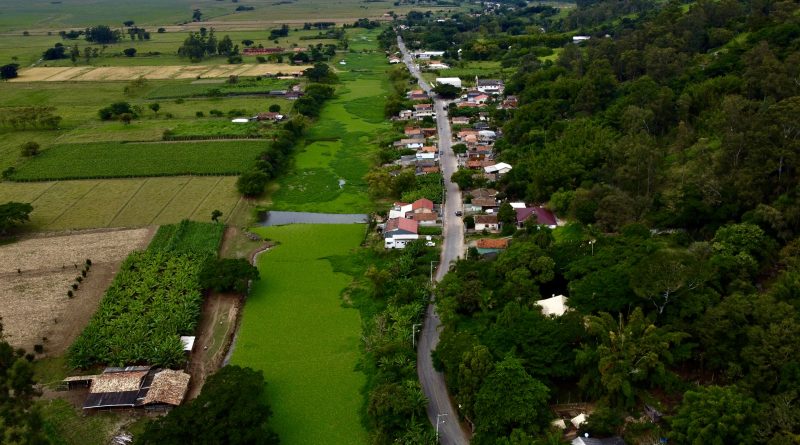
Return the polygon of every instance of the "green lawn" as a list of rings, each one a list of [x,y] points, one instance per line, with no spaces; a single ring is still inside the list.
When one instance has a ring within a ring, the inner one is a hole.
[[[272,423],[284,445],[316,444],[347,445],[366,443],[367,436],[359,417],[363,402],[361,390],[365,384],[365,376],[356,370],[360,356],[359,350],[360,318],[357,310],[342,307],[340,295],[352,278],[334,271],[328,257],[351,254],[360,245],[365,229],[363,225],[292,225],[254,230],[260,234],[281,244],[260,257],[258,263],[262,280],[257,282],[247,300],[231,363],[263,370],[268,383],[267,393],[275,414]]]
[[[147,143],[126,143],[112,142],[58,145],[27,161],[19,168],[13,179],[19,181],[31,181],[127,177],[171,176],[192,174],[225,175],[237,174],[251,166],[257,155],[269,146],[268,142],[260,141],[241,140],[235,141],[163,142]]]
[[[37,403],[42,413],[44,432],[53,445],[103,445],[108,444],[116,430],[120,420],[118,415],[107,413],[103,413],[87,416],[79,412],[65,400],[56,399]]]

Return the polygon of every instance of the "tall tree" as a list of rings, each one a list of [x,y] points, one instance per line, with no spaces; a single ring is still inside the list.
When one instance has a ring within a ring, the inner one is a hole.
[[[10,202],[0,205],[0,235],[5,235],[13,228],[30,220],[30,214],[33,210],[33,206],[29,203]]]
[[[757,402],[733,387],[710,386],[693,391],[687,391],[683,401],[676,414],[670,421],[672,429],[668,437],[677,444],[708,445],[747,444],[757,443],[756,436],[759,426],[759,420],[757,416]]]

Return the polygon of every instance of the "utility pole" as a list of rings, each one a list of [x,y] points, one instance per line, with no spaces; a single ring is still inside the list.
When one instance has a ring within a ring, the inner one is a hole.
[[[416,349],[415,340],[415,336],[417,332],[418,327],[422,326],[420,325],[422,324],[413,324],[412,327],[412,346],[415,350]]]
[[[436,441],[438,444],[439,438],[439,430],[440,418],[449,415],[446,413],[442,414],[437,414],[436,429]],[[444,421],[441,422],[444,423]]]

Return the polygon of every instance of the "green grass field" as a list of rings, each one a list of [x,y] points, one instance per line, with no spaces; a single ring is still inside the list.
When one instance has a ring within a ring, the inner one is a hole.
[[[367,194],[367,186],[363,178],[369,172],[375,147],[374,140],[378,133],[389,127],[383,116],[383,108],[388,87],[384,73],[387,65],[382,54],[352,53],[344,57],[348,65],[336,65],[342,83],[337,90],[337,97],[325,104],[319,119],[308,132],[306,146],[295,156],[295,170],[281,178],[279,188],[274,196],[272,209],[320,212],[343,213],[369,212],[375,209]],[[376,32],[369,32],[350,43],[358,49],[375,49]],[[339,180],[345,180],[341,187]]]
[[[31,222],[25,225],[29,230],[61,230],[103,227],[135,227],[156,224],[176,223],[185,218],[201,221],[210,221],[211,212],[216,209],[223,212],[222,220],[227,220],[240,198],[235,188],[236,177],[203,176],[199,177],[175,177],[23,183],[0,183],[0,202],[17,201],[32,203],[34,210],[31,215]]]
[[[193,174],[224,175],[238,174],[250,167],[258,154],[268,148],[268,141],[242,141],[218,141],[131,143],[110,142],[58,145],[25,162],[12,177],[17,181],[27,181],[135,177],[189,175]]]
[[[254,230],[281,244],[258,258],[262,281],[257,282],[247,300],[233,356],[232,363],[263,370],[267,383],[268,398],[275,413],[271,423],[285,445],[317,444],[348,445],[366,443],[366,433],[360,422],[359,414],[364,399],[360,391],[365,383],[364,375],[355,370],[359,359],[360,318],[357,310],[344,308],[339,295],[351,280],[350,276],[334,272],[328,257],[349,254],[360,245],[365,229],[363,225],[292,225]]]

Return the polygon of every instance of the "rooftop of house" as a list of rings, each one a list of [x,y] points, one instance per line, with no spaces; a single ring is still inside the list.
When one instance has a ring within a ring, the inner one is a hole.
[[[412,210],[415,210],[420,208],[424,208],[428,209],[433,210],[434,206],[434,204],[432,201],[425,198],[422,198],[412,203]]]
[[[509,243],[509,239],[507,238],[494,239],[490,238],[483,238],[476,241],[476,247],[482,249],[506,249]]]
[[[418,231],[418,223],[419,222],[404,218],[394,218],[387,221],[384,233],[393,232],[391,231],[401,230],[409,232],[416,234]]]
[[[481,198],[473,198],[470,203],[476,206],[487,207],[496,207],[498,204],[496,199],[491,197],[485,197]]]
[[[497,215],[475,215],[474,218],[474,222],[477,224],[496,224],[498,223],[498,219]]]
[[[557,221],[555,214],[546,208],[540,206],[538,207],[533,207],[519,208],[515,209],[516,213],[517,223],[523,223],[533,216],[535,216],[537,224],[549,226],[556,225]]]

